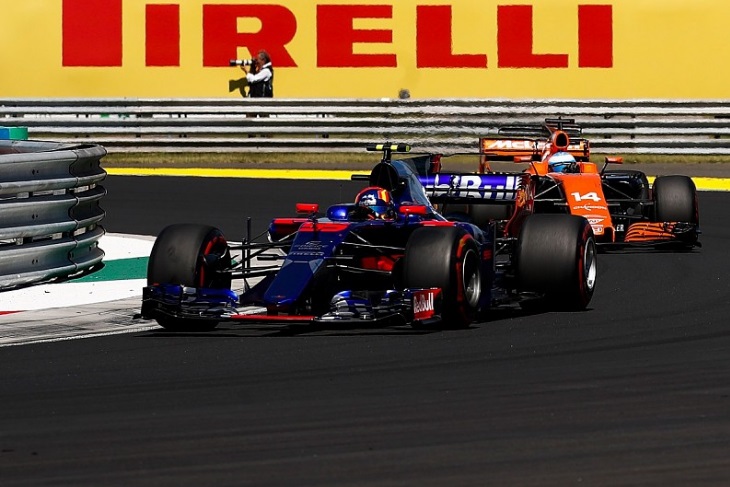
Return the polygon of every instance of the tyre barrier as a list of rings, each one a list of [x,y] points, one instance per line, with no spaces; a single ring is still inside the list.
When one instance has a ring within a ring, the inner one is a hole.
[[[99,183],[107,176],[99,161],[108,152],[99,145],[0,139],[0,290],[86,273],[100,266],[105,252],[97,245],[105,232],[100,222],[106,214],[99,203],[107,191]]]

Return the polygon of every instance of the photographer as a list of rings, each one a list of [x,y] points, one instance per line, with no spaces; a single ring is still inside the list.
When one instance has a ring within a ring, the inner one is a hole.
[[[246,76],[249,86],[248,97],[273,97],[273,83],[274,71],[269,54],[265,50],[260,50],[255,58],[252,59],[251,66],[251,72],[247,72],[245,63],[240,66],[243,71],[247,73]]]

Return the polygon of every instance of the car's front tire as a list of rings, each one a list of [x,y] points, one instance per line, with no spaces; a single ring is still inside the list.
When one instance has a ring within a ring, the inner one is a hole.
[[[697,198],[696,186],[691,178],[683,175],[673,175],[669,176],[660,176],[655,179],[652,192],[654,203],[654,221],[659,222],[680,222],[698,224],[699,220]]]
[[[148,286],[159,284],[173,284],[198,288],[230,289],[231,282],[230,276],[215,271],[222,262],[230,262],[230,253],[226,239],[220,230],[212,226],[196,224],[176,224],[166,227],[158,236],[151,251],[147,273]],[[205,331],[215,328],[217,322],[193,320],[186,320],[162,316],[155,319],[164,329],[171,331]]]
[[[443,297],[442,316],[445,327],[461,328],[469,326],[474,319],[478,308],[482,290],[481,261],[478,245],[472,236],[463,229],[457,226],[450,227],[438,226],[420,228],[414,231],[407,243],[403,264],[403,283],[405,288],[424,288],[437,287],[442,289]]]

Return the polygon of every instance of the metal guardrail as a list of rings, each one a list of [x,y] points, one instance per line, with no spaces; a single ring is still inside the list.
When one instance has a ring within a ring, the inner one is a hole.
[[[97,244],[105,231],[99,223],[106,214],[100,207],[100,201],[107,191],[99,184],[107,173],[100,167],[100,160],[107,152],[102,146],[90,144],[68,144],[51,142],[0,140],[0,290],[66,277],[90,270],[101,263],[104,253]]]
[[[478,146],[478,139],[501,125],[519,123],[538,123],[546,118],[561,116],[577,119],[596,152],[675,154],[730,154],[730,100],[514,100],[492,99],[221,99],[0,99],[0,126],[28,126],[31,138],[78,142],[83,139],[101,143],[111,151],[224,152],[255,150],[273,152],[328,151],[359,152],[365,144],[387,140],[406,141],[421,150],[448,152],[474,151]]]

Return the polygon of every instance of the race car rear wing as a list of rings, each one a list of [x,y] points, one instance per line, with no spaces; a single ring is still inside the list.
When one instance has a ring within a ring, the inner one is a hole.
[[[517,193],[527,175],[523,173],[492,173],[488,174],[444,173],[437,173],[424,176],[420,176],[419,179],[430,201],[434,203],[472,203],[479,204],[495,202],[516,201]]]
[[[523,162],[528,158],[533,161],[539,161],[545,148],[549,143],[554,133],[563,132],[567,135],[570,141],[566,149],[578,161],[588,161],[590,154],[590,144],[588,140],[582,137],[582,128],[572,119],[560,118],[546,118],[544,124],[531,124],[503,126],[498,129],[496,134],[481,137],[479,142],[480,152],[484,161],[514,161]]]
[[[543,124],[518,124],[502,126],[497,129],[497,135],[503,138],[515,137],[520,138],[549,138],[553,131],[560,130],[567,133],[570,138],[578,139],[582,138],[582,127],[576,123],[574,119],[566,119],[559,117],[557,118],[547,118]]]
[[[532,161],[539,161],[545,146],[549,143],[549,139],[535,139],[512,137],[513,138],[492,137],[491,136],[479,138],[480,154],[485,157],[490,161],[515,161],[519,158],[529,157]],[[566,149],[578,161],[588,161],[590,154],[590,142],[586,139],[571,139],[570,143]]]

